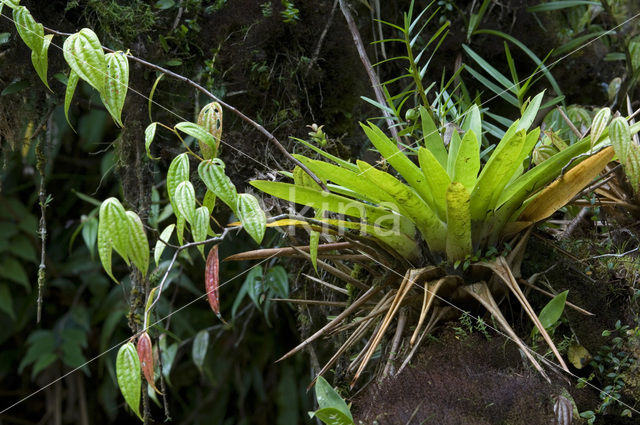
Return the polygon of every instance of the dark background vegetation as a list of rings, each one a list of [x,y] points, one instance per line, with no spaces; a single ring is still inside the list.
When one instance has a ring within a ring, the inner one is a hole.
[[[183,149],[175,140],[161,135],[153,144],[154,163],[145,157],[143,130],[149,122],[147,99],[157,74],[131,62],[130,89],[123,113],[125,129],[117,129],[92,90],[81,84],[71,107],[72,132],[63,115],[64,85],[52,76],[68,72],[58,48],[51,46],[49,73],[52,92],[43,87],[31,65],[29,51],[18,37],[11,21],[0,17],[0,30],[7,38],[0,46],[0,132],[1,153],[0,194],[0,409],[4,409],[132,335],[127,322],[130,285],[126,279],[117,287],[103,273],[94,250],[89,250],[78,230],[96,209],[86,198],[101,200],[114,195],[145,218],[167,202],[162,181],[170,160]],[[357,123],[380,113],[359,96],[374,96],[339,8],[332,16],[333,1],[294,1],[298,18],[287,23],[281,1],[243,0],[185,0],[163,10],[155,1],[83,0],[22,1],[44,26],[67,32],[92,27],[106,47],[121,49],[195,80],[269,129],[294,152],[289,136],[307,137],[309,124],[322,124],[329,138],[328,151],[345,158],[363,156],[368,147]],[[313,398],[306,390],[316,359],[305,353],[278,365],[273,362],[291,348],[323,315],[302,309],[280,304],[270,307],[269,322],[248,298],[241,306],[232,330],[223,330],[203,300],[188,306],[161,324],[168,332],[166,344],[177,348],[170,370],[169,411],[175,423],[235,424],[280,424],[309,423],[305,412],[313,409]],[[114,383],[115,349],[1,415],[1,423],[138,423],[128,412]],[[624,73],[624,64],[601,60],[611,46],[598,42],[563,60],[552,70],[565,92],[567,104],[608,105],[606,84]],[[245,189],[247,180],[292,166],[254,129],[227,112],[224,118],[223,151],[227,172],[239,189]],[[525,8],[534,2],[510,1],[493,4],[481,27],[501,30],[520,40],[542,58],[561,42],[565,17],[560,13],[544,21],[545,31]],[[637,312],[630,303],[629,279],[608,279],[605,285],[570,284],[591,310],[604,307],[589,294],[598,293],[608,310],[581,335],[594,337],[594,348],[605,342],[594,334],[613,327],[617,320],[632,324]],[[426,80],[440,81],[443,70],[450,76],[466,40],[466,21],[472,2],[441,2],[436,20],[451,20],[451,31],[430,66]],[[186,85],[164,77],[154,94],[153,119],[169,125],[192,119],[207,100]],[[38,204],[39,176],[34,146],[39,142],[44,148],[46,163],[46,193],[52,197],[47,210],[47,275],[41,323],[36,323],[37,270],[40,253],[37,231],[40,209]],[[201,257],[184,258],[159,310],[159,318],[186,305],[203,293]],[[479,35],[469,44],[506,75],[503,40]],[[210,331],[210,345],[201,371],[191,361],[193,338],[202,328]],[[352,2],[365,44],[375,40],[371,11],[360,2]],[[399,22],[410,1],[380,2],[382,19]],[[222,256],[256,247],[246,237],[236,236],[222,244]],[[223,313],[228,314],[243,277],[226,284],[221,291]],[[518,50],[512,49],[521,76],[535,71],[535,65]],[[503,362],[489,358],[470,367],[504,374]],[[251,264],[224,264],[221,282],[232,278]],[[515,377],[512,385],[534,391],[541,389],[534,376],[529,380]],[[378,68],[382,82],[403,71],[398,64]],[[288,268],[291,291],[305,291],[298,279],[298,266]],[[360,399],[363,414],[377,403],[376,394]],[[163,410],[152,402],[151,411],[155,422],[163,421]],[[273,245],[287,244],[275,231],[265,238]],[[214,214],[222,224],[230,213],[223,205]],[[455,338],[443,338],[449,350],[458,351]],[[497,101],[488,107],[518,115]],[[329,29],[317,55],[313,54],[327,25]],[[495,351],[501,343],[494,342],[477,355]],[[119,276],[128,274],[125,264],[115,264]],[[321,347],[314,354],[326,359],[329,347]],[[585,403],[597,403],[597,394],[585,395]],[[470,91],[484,89],[468,77]],[[48,131],[29,138],[44,122]],[[482,391],[462,386],[451,391]],[[369,45],[372,61],[379,52]],[[547,267],[531,266],[531,274]],[[384,391],[403,392],[402,386]],[[416,1],[419,10],[427,3]]]

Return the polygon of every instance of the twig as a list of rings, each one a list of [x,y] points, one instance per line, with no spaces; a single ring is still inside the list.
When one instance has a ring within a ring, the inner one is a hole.
[[[305,72],[304,77],[306,78],[308,74],[313,66],[317,62],[322,45],[330,27],[331,27],[335,13],[338,4],[338,0],[334,0],[333,5],[325,26],[319,38],[310,61]]]
[[[568,117],[559,105],[556,108],[565,122],[570,128],[575,135],[580,139],[584,138],[583,137],[582,133],[577,129],[573,123]]]
[[[381,89],[381,85],[375,73],[366,53],[365,48],[357,27],[349,9],[343,0],[339,0],[340,7],[348,26],[357,49],[360,58],[371,82],[372,87],[374,91],[377,102],[384,106],[387,103],[384,95]],[[397,130],[391,118],[391,116],[387,110],[382,110],[389,129],[397,143],[401,143]]]
[[[605,254],[592,257],[589,258],[582,261],[597,259],[600,258],[607,258],[611,257],[616,258],[620,258],[635,252],[639,250],[640,248],[640,247],[636,247],[636,248],[620,254]]]
[[[258,123],[244,114],[236,108],[225,102],[217,97],[205,88],[190,79],[186,77],[127,53],[127,58],[139,63],[148,68],[158,71],[183,82],[201,92],[222,106],[238,116],[244,121],[256,129],[261,133],[280,150],[282,154],[308,174],[323,190],[328,192],[326,185],[306,166],[290,154],[287,150],[275,136]],[[44,30],[55,35],[66,36],[71,36],[71,33],[66,33],[44,27]],[[112,52],[116,52],[112,49],[102,46],[105,51]]]

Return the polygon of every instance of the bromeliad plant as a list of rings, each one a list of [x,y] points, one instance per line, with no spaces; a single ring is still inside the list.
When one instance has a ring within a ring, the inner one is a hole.
[[[363,161],[354,164],[323,154],[331,162],[315,160],[298,155],[298,159],[326,183],[328,191],[324,191],[295,169],[293,176],[295,182],[253,181],[252,185],[270,195],[313,208],[316,212],[314,218],[294,217],[271,225],[306,227],[313,233],[307,254],[301,253],[320,266],[361,290],[359,296],[337,317],[285,356],[289,356],[322,335],[339,330],[356,328],[345,343],[319,374],[324,373],[344,351],[365,336],[370,329],[375,328],[367,344],[351,365],[350,370],[356,370],[353,381],[357,380],[396,315],[409,303],[411,290],[418,287],[423,291],[422,306],[409,346],[414,345],[430,312],[429,328],[442,317],[447,306],[435,299],[445,295],[454,298],[473,297],[488,309],[502,327],[520,346],[537,369],[544,374],[540,366],[503,317],[491,293],[507,287],[516,297],[566,370],[565,363],[515,280],[527,236],[511,240],[515,247],[509,255],[495,257],[508,237],[513,237],[537,222],[544,220],[569,201],[599,174],[614,154],[605,129],[599,144],[592,147],[588,137],[537,165],[532,164],[531,154],[540,137],[540,128],[530,129],[539,109],[543,97],[542,93],[527,103],[520,119],[513,122],[484,165],[480,158],[481,115],[476,105],[468,110],[460,132],[453,130],[447,144],[425,108],[420,108],[422,146],[418,149],[417,164],[373,123],[362,125],[364,132],[383,158],[398,173],[384,171]],[[340,234],[348,241],[345,252],[356,252],[375,264],[384,265],[391,273],[367,283],[355,279],[346,273],[338,274],[328,264],[317,259],[322,251],[315,232],[331,235]],[[477,274],[480,269],[490,270],[492,276]],[[357,312],[358,319],[348,323],[347,317]],[[473,258],[491,257],[491,252],[495,256],[472,263]],[[345,215],[342,219],[325,214]]]

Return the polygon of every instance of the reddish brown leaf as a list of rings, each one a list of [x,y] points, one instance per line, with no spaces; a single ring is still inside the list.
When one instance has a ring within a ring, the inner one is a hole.
[[[155,385],[153,354],[153,349],[151,340],[147,332],[145,332],[139,336],[137,346],[137,351],[140,362],[140,365],[146,380],[156,392],[160,393],[160,392]]]
[[[205,287],[209,304],[218,317],[220,317],[219,296],[219,268],[218,245],[214,245],[209,252],[206,263],[205,274]]]

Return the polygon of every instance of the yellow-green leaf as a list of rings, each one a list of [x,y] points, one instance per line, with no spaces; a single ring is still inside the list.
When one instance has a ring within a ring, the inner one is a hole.
[[[202,161],[197,169],[201,180],[205,183],[206,187],[235,212],[237,205],[237,199],[238,195],[235,187],[229,178],[225,175],[225,166],[223,161],[217,158],[213,158],[215,159]]]
[[[160,159],[152,157],[150,150],[150,146],[153,141],[155,137],[157,126],[157,122],[152,122],[154,123],[149,124],[145,130],[145,147],[148,158],[153,159]]]
[[[162,231],[158,240],[156,243],[154,251],[154,257],[156,266],[158,266],[163,252],[166,245],[164,242],[168,243],[171,236],[175,228],[175,224],[170,224]]]
[[[141,369],[137,351],[133,343],[128,342],[119,349],[116,361],[116,374],[119,388],[126,402],[138,417],[142,420],[140,412],[141,382]]]
[[[491,203],[494,198],[497,202],[498,197],[519,165],[518,159],[521,151],[526,139],[526,132],[522,130],[511,137],[507,139],[508,133],[499,144],[482,170],[471,194],[471,214],[472,220],[482,221],[496,205]]]
[[[446,220],[446,191],[451,182],[447,172],[431,151],[425,148],[421,147],[418,153],[419,162],[426,181],[433,195],[433,204],[440,220]]]
[[[98,38],[94,32],[88,28],[84,28],[79,32],[71,35],[65,41],[63,47],[64,58],[72,69],[85,81],[95,88],[99,93],[103,93],[104,81],[107,72],[105,56],[102,47]]]
[[[50,89],[47,79],[48,63],[48,51],[53,35],[49,34],[44,37],[41,50],[38,52],[34,50],[31,55],[32,63],[38,75],[45,85],[46,87]]]
[[[480,168],[480,146],[473,130],[469,130],[465,134],[461,142],[455,162],[454,172],[451,178],[454,181],[460,182],[468,191],[472,190],[476,182]]]
[[[357,164],[362,171],[363,176],[378,185],[380,189],[388,193],[409,217],[420,231],[431,250],[439,252],[444,251],[444,244],[445,226],[443,222],[438,219],[434,211],[418,196],[407,186],[388,173],[376,169],[367,163],[359,160]]]
[[[266,225],[266,217],[258,201],[253,195],[244,193],[237,196],[237,214],[246,232],[259,244],[260,244],[264,236]]]
[[[44,35],[44,30],[43,25],[36,22],[27,8],[23,6],[13,7],[13,17],[18,33],[26,45],[34,52],[38,52],[38,55],[42,50]]]
[[[640,146],[636,144],[632,143],[629,148],[626,160],[623,163],[624,170],[631,185],[633,189],[636,194],[640,194]]]
[[[212,213],[213,213],[216,201],[216,195],[211,190],[207,189],[204,196],[202,204],[203,206],[207,207],[211,214]]]
[[[69,119],[69,114],[68,116],[69,109],[77,84],[79,80],[79,75],[71,68],[66,87],[65,94],[64,111],[66,119],[72,129],[73,127]]]
[[[131,211],[126,211],[129,227],[129,235],[130,257],[132,262],[140,271],[144,277],[146,276],[149,264],[149,246],[142,222],[137,214]]]
[[[394,141],[390,140],[377,126],[370,124],[367,126],[360,124],[370,140],[389,164],[391,164],[406,181],[428,205],[433,205],[433,200],[431,191],[425,181],[425,177],[420,168],[413,163],[404,153],[399,150]]]
[[[447,257],[450,262],[454,262],[462,259],[466,256],[472,253],[471,221],[470,208],[470,194],[463,184],[459,182],[453,182],[449,187],[446,194],[447,204],[447,225],[446,248]]]
[[[104,56],[106,63],[106,72],[103,78],[103,90],[100,92],[102,101],[114,120],[119,126],[123,126],[121,116],[128,88],[129,76],[129,66],[127,57],[124,52],[119,51],[114,53],[109,53]]]
[[[444,145],[444,142],[437,126],[424,106],[420,106],[420,111],[424,143],[424,145],[434,156],[444,169],[447,165],[447,159],[448,155]]]

